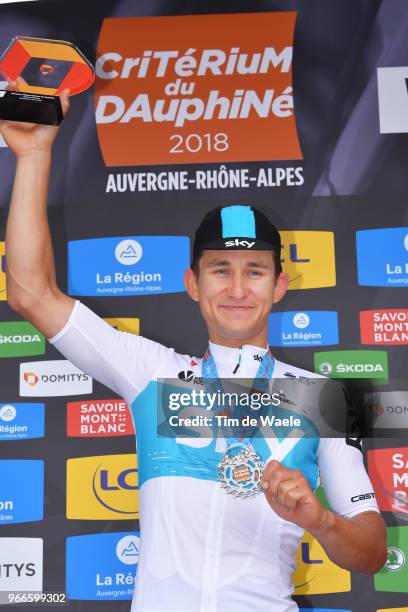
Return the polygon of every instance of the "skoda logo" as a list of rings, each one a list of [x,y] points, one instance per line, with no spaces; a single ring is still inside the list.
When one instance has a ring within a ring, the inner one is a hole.
[[[333,366],[329,363],[328,362],[324,362],[320,364],[319,369],[320,373],[324,375],[330,375],[333,370]]]
[[[142,257],[143,251],[141,246],[136,240],[126,239],[128,240],[123,240],[116,246],[115,251],[115,256],[118,262],[122,264],[130,266],[135,264],[139,262]]]
[[[400,549],[396,547],[389,547],[387,550],[388,555],[387,560],[384,567],[389,571],[394,572],[400,570],[405,564],[405,556],[404,552]]]

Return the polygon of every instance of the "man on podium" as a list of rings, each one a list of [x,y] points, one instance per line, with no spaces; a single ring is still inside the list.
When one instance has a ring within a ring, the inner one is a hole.
[[[274,304],[284,296],[289,279],[280,266],[280,234],[263,213],[250,206],[229,206],[209,211],[195,234],[192,265],[185,273],[186,291],[199,305],[208,328],[209,345],[204,358],[184,355],[146,338],[115,330],[79,301],[65,295],[57,285],[50,232],[47,220],[47,194],[52,148],[58,127],[1,121],[0,132],[18,160],[6,233],[8,303],[15,311],[38,328],[68,360],[127,400],[135,423],[139,469],[141,544],[132,612],[295,612],[298,608],[292,597],[296,550],[305,529],[313,535],[333,562],[349,570],[373,574],[386,562],[385,529],[364,464],[361,449],[342,438],[298,438],[289,444],[269,444],[259,440],[208,439],[206,444],[196,444],[194,439],[157,437],[156,385],[159,378],[176,378],[181,371],[192,371],[196,379],[213,379],[222,392],[222,379],[240,377],[268,382],[273,378],[317,377],[312,373],[281,362],[272,355],[267,343],[268,316]],[[220,466],[232,465],[238,452],[242,466],[224,483]],[[332,510],[324,509],[314,492],[320,479]],[[69,91],[60,94],[64,114],[69,108]],[[252,474],[263,473],[261,487]],[[247,486],[245,495],[241,495],[243,480]]]

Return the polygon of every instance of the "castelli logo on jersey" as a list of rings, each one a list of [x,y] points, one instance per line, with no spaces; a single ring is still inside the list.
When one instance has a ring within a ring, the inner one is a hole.
[[[24,379],[28,384],[33,386],[37,384],[39,380],[39,377],[33,372],[25,372],[24,375]]]
[[[104,20],[99,39],[96,64],[95,111],[99,140],[106,165],[111,166],[263,160],[302,159],[295,123],[292,80],[293,39],[296,16],[294,11],[279,12],[114,18]]]

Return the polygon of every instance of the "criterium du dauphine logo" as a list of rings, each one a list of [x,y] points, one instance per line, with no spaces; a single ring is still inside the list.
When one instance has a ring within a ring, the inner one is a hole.
[[[106,166],[128,166],[158,164],[212,163],[229,161],[302,159],[295,121],[292,80],[293,37],[296,18],[296,11],[277,12],[113,18],[104,20],[99,39],[95,69],[95,118],[102,153]]]

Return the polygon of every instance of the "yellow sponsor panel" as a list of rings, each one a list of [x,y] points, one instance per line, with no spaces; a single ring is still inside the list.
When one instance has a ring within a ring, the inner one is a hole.
[[[128,332],[133,333],[138,335],[140,332],[140,320],[137,318],[104,318],[105,321],[110,325],[120,331]]]
[[[408,607],[404,607],[402,608],[393,608],[383,609],[379,609],[375,612],[408,612]]]
[[[289,289],[304,289],[335,286],[336,280],[334,234],[328,231],[280,231],[282,243],[282,268],[288,273],[290,280]]]
[[[5,258],[5,242],[0,242],[0,301],[4,301],[7,300],[6,289]]]
[[[139,503],[137,487],[138,483],[137,470],[137,454],[124,454],[122,455],[110,455],[76,458],[67,460],[67,493],[66,514],[68,519],[97,520],[101,519],[120,520],[135,519],[139,517]]]
[[[339,567],[329,559],[321,545],[307,532],[305,532],[300,544],[297,554],[297,566],[293,574],[292,579],[295,589],[294,594],[298,595],[346,592],[351,590],[351,583],[350,572]]]

